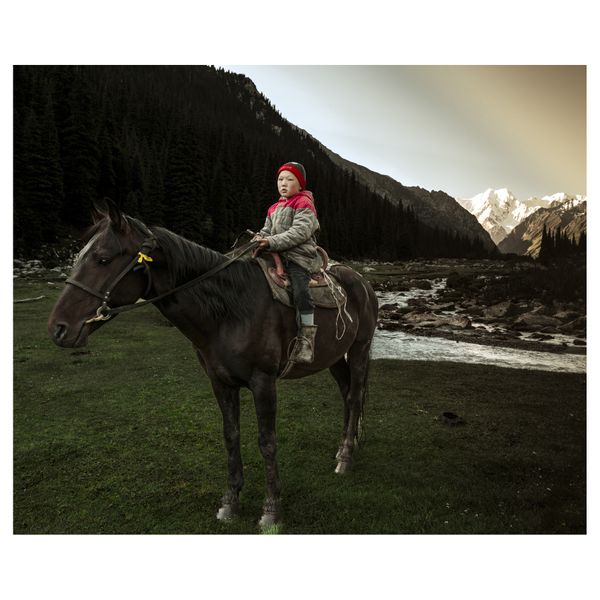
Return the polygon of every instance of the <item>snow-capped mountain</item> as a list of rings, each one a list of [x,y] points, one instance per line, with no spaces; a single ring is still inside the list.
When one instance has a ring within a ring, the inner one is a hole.
[[[497,244],[505,238],[516,225],[539,208],[549,206],[550,201],[542,202],[536,198],[523,202],[518,200],[510,190],[503,188],[496,190],[489,188],[483,192],[471,198],[457,200],[463,207],[474,215],[482,226],[488,231],[493,241]]]
[[[573,196],[562,192],[540,198],[532,197],[524,201],[518,200],[510,190],[503,188],[495,190],[490,188],[485,191],[471,198],[463,199],[457,198],[457,202],[476,217],[479,222],[489,233],[494,242],[498,244],[509,235],[516,226],[540,208],[546,208],[571,201],[577,204],[585,200],[584,196],[577,195]]]
[[[587,196],[581,195],[571,195],[562,192],[547,196],[542,197],[541,201],[550,200],[550,206],[555,207],[559,205],[563,205],[562,208],[567,209],[573,208],[581,204],[587,200]],[[530,200],[537,200],[535,197]]]

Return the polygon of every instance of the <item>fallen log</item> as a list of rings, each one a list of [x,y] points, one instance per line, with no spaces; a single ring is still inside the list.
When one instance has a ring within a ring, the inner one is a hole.
[[[21,303],[32,302],[44,299],[47,296],[42,295],[37,297],[32,298],[16,299],[15,298],[14,303]]]

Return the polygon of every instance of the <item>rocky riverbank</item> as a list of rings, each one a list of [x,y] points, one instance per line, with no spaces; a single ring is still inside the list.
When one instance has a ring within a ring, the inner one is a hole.
[[[533,261],[505,261],[453,259],[426,260],[392,264],[355,266],[371,281],[380,298],[379,329],[407,331],[417,335],[439,337],[465,342],[530,350],[586,354],[585,262],[571,261],[555,265],[543,265]]]
[[[14,259],[13,264],[13,279],[17,278],[28,279],[48,279],[52,281],[58,281],[66,279],[71,268],[71,264],[63,266],[57,266],[49,267],[40,260],[24,260]]]

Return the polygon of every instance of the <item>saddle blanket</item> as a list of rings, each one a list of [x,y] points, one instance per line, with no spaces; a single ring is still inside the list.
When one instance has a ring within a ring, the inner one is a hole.
[[[346,301],[346,293],[337,279],[329,269],[321,272],[316,282],[313,278],[309,286],[309,290],[313,303],[317,307],[334,309],[344,305]],[[261,268],[270,287],[273,298],[287,306],[294,307],[291,289],[288,282],[287,287],[281,287],[282,281],[276,272],[273,261],[265,259],[261,257],[255,257]]]

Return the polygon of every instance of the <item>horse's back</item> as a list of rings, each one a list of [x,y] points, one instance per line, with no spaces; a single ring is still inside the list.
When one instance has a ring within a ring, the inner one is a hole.
[[[329,269],[345,290],[348,297],[348,304],[357,311],[359,318],[359,327],[358,334],[362,339],[371,338],[376,327],[378,315],[378,299],[369,281],[365,279],[362,275],[346,265],[334,265]]]
[[[376,318],[378,311],[378,302],[377,297],[369,281],[352,268],[345,265],[334,265],[329,269],[342,286],[348,295],[349,299],[351,298],[357,302],[364,302],[364,308]]]

